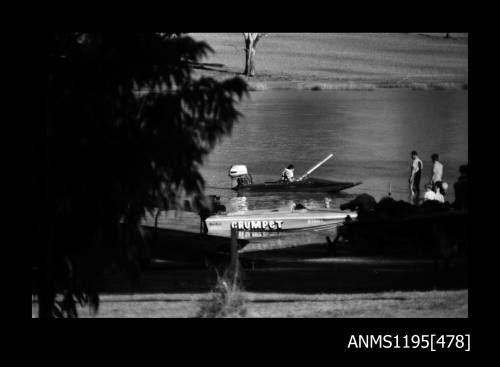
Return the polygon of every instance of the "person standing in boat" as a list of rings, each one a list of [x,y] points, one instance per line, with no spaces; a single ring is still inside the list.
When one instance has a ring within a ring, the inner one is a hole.
[[[442,183],[443,171],[443,165],[439,160],[439,155],[435,153],[434,152],[431,157],[433,163],[432,172],[432,176],[431,181],[432,189],[437,192],[437,190],[441,184]]]
[[[294,180],[294,165],[290,164],[288,167],[283,170],[281,178],[282,182],[293,182]]]
[[[423,164],[416,151],[412,151],[411,154],[412,159],[411,170],[409,181],[410,187],[410,199],[413,203],[418,204],[420,196],[420,185],[421,173],[423,168]]]

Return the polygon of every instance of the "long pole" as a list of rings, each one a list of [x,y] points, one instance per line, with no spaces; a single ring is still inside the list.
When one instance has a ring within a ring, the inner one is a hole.
[[[231,256],[230,261],[230,270],[232,277],[232,288],[233,292],[236,289],[238,277],[238,273],[239,269],[238,268],[239,263],[238,256],[237,240],[238,236],[237,230],[235,228],[231,228],[231,248],[230,252]]]
[[[328,160],[332,157],[333,157],[333,154],[329,154],[327,157],[317,164],[310,169],[303,175],[297,180],[300,181],[305,178],[313,172]]]

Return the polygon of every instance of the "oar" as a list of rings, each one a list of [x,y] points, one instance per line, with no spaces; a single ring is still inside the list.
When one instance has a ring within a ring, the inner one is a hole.
[[[310,169],[303,175],[296,181],[301,181],[313,172],[333,156],[333,154],[329,154],[327,157],[317,164]]]

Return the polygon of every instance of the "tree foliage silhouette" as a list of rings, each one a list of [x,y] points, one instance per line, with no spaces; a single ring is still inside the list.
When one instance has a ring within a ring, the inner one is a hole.
[[[42,102],[43,107],[35,122],[32,137],[34,203],[33,208],[35,239],[32,248],[34,279],[32,292],[38,295],[40,317],[77,316],[76,303],[89,304],[93,312],[98,310],[99,282],[104,270],[113,265],[137,267],[138,255],[142,252],[139,223],[145,212],[161,205],[168,208],[176,207],[186,197],[203,198],[204,181],[198,170],[204,159],[223,135],[228,134],[240,115],[235,105],[247,92],[246,83],[239,77],[220,82],[204,77],[194,80],[190,62],[197,62],[213,50],[207,44],[179,34],[153,33],[46,33],[33,35],[34,97]]]

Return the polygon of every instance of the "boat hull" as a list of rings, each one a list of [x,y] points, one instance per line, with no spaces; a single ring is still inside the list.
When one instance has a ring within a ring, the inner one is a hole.
[[[169,211],[162,211],[151,214],[147,213],[145,217],[141,223],[141,227],[147,239],[152,258],[167,259],[200,260],[211,258],[221,255],[229,255],[232,241],[228,238],[223,236],[200,234],[200,218],[198,214],[193,212],[179,212],[171,210]],[[239,250],[247,245],[248,241],[239,239],[236,243]]]
[[[240,192],[249,191],[270,192],[338,192],[361,184],[361,182],[345,182],[333,181],[315,178],[308,178],[301,181],[287,182],[275,181],[277,182],[269,182],[253,184],[239,185],[232,189]]]
[[[229,236],[232,230],[236,230],[240,237],[249,237],[246,235],[240,236],[242,234],[252,233],[257,237],[285,232],[310,231],[330,230],[343,223],[348,215],[352,218],[356,218],[356,213],[333,210],[319,210],[317,211],[305,209],[291,212],[289,211],[276,211],[260,210],[222,215],[215,215],[206,219],[207,230],[209,234],[215,234]]]
[[[170,229],[149,227],[143,226],[143,228],[148,234],[150,241],[150,246],[151,256],[155,258],[166,259],[188,259],[193,260],[209,258],[222,255],[229,255],[231,246],[231,239],[224,236],[198,234],[190,232],[174,230]],[[239,251],[248,244],[248,241],[241,239],[237,239],[237,247]]]

